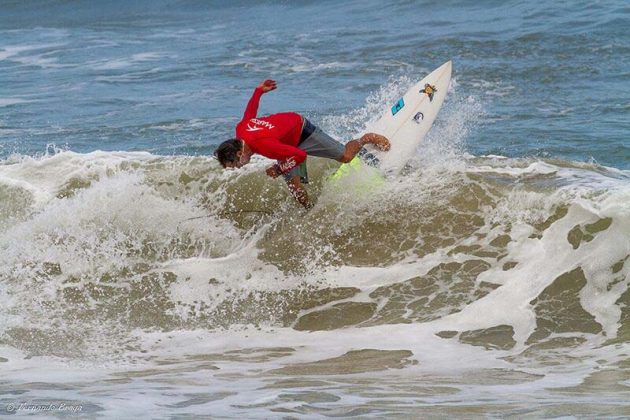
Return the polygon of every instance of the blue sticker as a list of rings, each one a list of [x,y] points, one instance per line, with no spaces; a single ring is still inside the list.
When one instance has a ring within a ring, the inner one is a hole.
[[[404,106],[404,102],[403,98],[400,98],[391,109],[392,115],[396,115]]]

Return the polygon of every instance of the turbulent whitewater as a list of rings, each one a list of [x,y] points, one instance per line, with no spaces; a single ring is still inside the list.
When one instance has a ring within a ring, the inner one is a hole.
[[[203,157],[163,157],[147,153],[61,152],[38,157],[12,156],[0,165],[0,195],[3,202],[0,239],[0,276],[2,280],[2,355],[4,362],[29,372],[45,359],[49,370],[68,368],[84,383],[76,398],[103,410],[100,398],[83,392],[94,387],[108,393],[107,379],[132,391],[147,380],[151,407],[200,407],[244,413],[411,414],[419,404],[446,405],[454,416],[462,408],[452,400],[485,398],[485,404],[506,404],[517,414],[525,402],[518,398],[521,389],[557,405],[569,394],[575,402],[589,401],[591,388],[619,381],[604,392],[618,414],[627,409],[628,348],[630,341],[630,175],[627,171],[561,160],[511,159],[498,156],[475,157],[460,153],[459,143],[480,111],[474,103],[455,101],[404,174],[368,197],[356,197],[351,187],[341,190],[326,183],[336,165],[318,159],[312,165],[315,182],[309,187],[318,204],[308,214],[296,207],[282,185],[261,177],[264,161],[240,171],[222,171],[214,159]],[[158,385],[191,388],[181,396],[165,396]],[[92,364],[106,367],[93,379]]]

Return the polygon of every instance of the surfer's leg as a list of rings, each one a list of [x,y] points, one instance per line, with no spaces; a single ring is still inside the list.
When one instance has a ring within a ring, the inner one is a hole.
[[[313,126],[314,128],[309,137],[299,143],[298,147],[306,152],[310,156],[314,156],[337,160],[344,154],[344,145],[327,134],[317,127]]]
[[[283,175],[286,182],[290,182],[293,177],[298,176],[300,179],[301,183],[308,184],[309,182],[307,169],[307,165],[306,161],[302,162],[302,163]],[[277,162],[280,163],[280,161]]]
[[[359,153],[364,145],[371,144],[383,151],[387,151],[390,147],[390,143],[388,139],[381,135],[373,133],[368,133],[364,135],[359,139],[351,141],[344,145],[331,137],[319,128],[313,126],[313,130],[309,136],[299,143],[298,147],[303,150],[309,155],[333,159],[343,163],[348,163]]]
[[[389,150],[391,146],[389,140],[384,136],[374,133],[367,133],[359,139],[349,141],[346,145],[343,155],[338,159],[340,162],[347,163],[351,161],[365,144],[371,144],[383,151]]]

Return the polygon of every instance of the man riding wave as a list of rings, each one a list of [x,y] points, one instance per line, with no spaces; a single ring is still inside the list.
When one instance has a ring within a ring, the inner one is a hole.
[[[311,207],[307,194],[302,185],[303,181],[308,182],[306,167],[307,154],[336,160],[343,163],[348,163],[356,156],[365,144],[372,144],[381,150],[386,151],[390,148],[390,141],[383,136],[373,133],[367,133],[358,139],[350,141],[345,145],[335,140],[298,113],[287,112],[258,117],[257,113],[260,99],[262,95],[277,88],[276,82],[272,80],[264,80],[255,90],[247,105],[242,120],[236,125],[236,137],[223,142],[215,151],[215,155],[224,168],[239,168],[248,163],[254,153],[278,161],[266,170],[267,175],[274,178],[282,175],[288,185],[290,191],[297,201],[307,209]]]

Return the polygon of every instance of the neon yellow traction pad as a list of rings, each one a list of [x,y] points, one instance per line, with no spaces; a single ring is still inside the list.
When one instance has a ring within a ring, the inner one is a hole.
[[[358,192],[367,193],[371,192],[386,184],[386,180],[382,173],[377,169],[369,166],[362,162],[360,158],[354,156],[353,160],[346,164],[342,164],[336,172],[329,177],[329,182],[335,186],[354,189]]]

